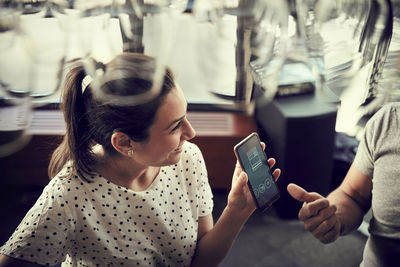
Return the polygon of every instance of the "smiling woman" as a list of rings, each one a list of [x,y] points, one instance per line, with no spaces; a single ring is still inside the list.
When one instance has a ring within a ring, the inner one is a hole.
[[[62,106],[66,127],[64,140],[54,153],[49,166],[51,181],[10,238],[0,250],[0,266],[23,265],[28,262],[43,265],[54,265],[62,263],[66,266],[142,265],[160,266],[215,266],[223,259],[244,224],[256,208],[247,185],[247,177],[237,163],[232,180],[232,188],[229,195],[226,208],[215,225],[212,218],[213,201],[204,160],[199,147],[187,141],[194,137],[195,133],[187,118],[187,104],[182,91],[176,83],[171,72],[167,68],[159,93],[153,94],[153,85],[147,78],[154,70],[154,59],[140,54],[122,53],[105,66],[99,65],[103,75],[95,87],[92,82],[82,83],[87,75],[82,65],[72,69],[66,79]],[[133,105],[121,104],[115,100],[125,95],[132,96],[138,94],[147,100]],[[96,88],[117,95],[114,99],[96,98]],[[273,173],[276,180],[280,173],[278,169]],[[269,165],[275,164],[271,158]]]

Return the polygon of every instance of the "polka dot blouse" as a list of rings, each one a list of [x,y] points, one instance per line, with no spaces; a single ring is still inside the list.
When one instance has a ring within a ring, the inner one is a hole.
[[[4,246],[0,248],[0,253],[16,258],[50,266],[63,262],[62,266],[190,266],[191,259],[195,252],[199,217],[211,214],[213,206],[212,194],[207,177],[207,173],[202,155],[198,147],[186,141],[180,162],[174,165],[162,167],[159,174],[147,190],[138,192],[116,185],[97,174],[90,184],[76,176],[72,178],[61,178],[70,169],[66,166],[45,188],[42,194]]]

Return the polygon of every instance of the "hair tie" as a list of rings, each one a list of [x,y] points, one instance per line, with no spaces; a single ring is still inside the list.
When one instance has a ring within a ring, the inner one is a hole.
[[[102,80],[102,77],[105,73],[106,69],[106,65],[101,62],[93,60],[92,62],[95,63],[91,66],[90,70],[94,70],[92,68],[93,65],[95,67],[93,75],[94,75],[94,78],[90,75],[88,74],[83,78],[81,87],[82,89],[82,95],[86,89],[89,85],[89,84],[93,82],[93,80],[96,79],[96,85],[93,85],[95,89],[97,86],[100,80]]]
[[[82,86],[82,94],[83,94],[88,85],[93,81],[93,78],[89,75],[87,75],[83,78],[81,88]]]
[[[96,71],[100,69],[101,70],[102,70],[104,74],[106,70],[106,65],[101,62],[96,62],[95,69],[96,67]]]

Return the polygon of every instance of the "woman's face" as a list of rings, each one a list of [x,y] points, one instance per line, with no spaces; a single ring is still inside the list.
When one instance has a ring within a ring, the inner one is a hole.
[[[195,136],[195,132],[186,117],[187,109],[187,103],[182,91],[178,85],[176,88],[171,90],[171,92],[167,94],[163,102],[159,108],[156,114],[155,120],[149,131],[150,135],[148,141],[140,143],[135,143],[134,150],[134,159],[139,163],[145,166],[164,166],[177,163],[180,159],[182,151],[182,146],[185,141],[191,139]]]

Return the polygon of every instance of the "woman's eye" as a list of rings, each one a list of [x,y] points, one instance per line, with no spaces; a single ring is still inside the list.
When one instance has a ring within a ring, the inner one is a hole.
[[[178,128],[179,129],[182,123],[182,121],[178,121],[180,122],[171,130],[171,132],[175,132]]]

